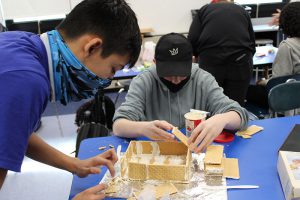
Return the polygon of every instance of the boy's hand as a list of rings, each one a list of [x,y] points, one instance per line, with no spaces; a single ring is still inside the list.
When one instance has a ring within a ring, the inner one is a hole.
[[[217,114],[206,120],[201,122],[194,130],[188,140],[189,150],[196,152],[194,153],[199,153],[203,151],[206,147],[210,145],[217,136],[221,133],[224,128],[226,124],[225,119],[224,121],[222,115],[218,114]]]
[[[277,13],[273,13],[272,15],[272,19],[270,23],[268,24],[272,26],[273,25],[274,26],[275,25],[279,25],[279,21],[281,10],[280,9],[276,9]]]
[[[265,86],[267,85],[268,80],[264,79],[266,78],[261,78],[263,79],[257,81],[256,84],[256,85]]]
[[[144,130],[143,131],[143,135],[153,140],[161,140],[168,141],[172,141],[176,140],[173,138],[175,138],[173,134],[166,132],[168,130],[172,130],[173,127],[174,126],[169,123],[165,121],[155,120],[156,121],[145,122]]]
[[[105,195],[104,190],[106,189],[106,185],[102,184],[99,184],[84,191],[76,195],[72,200],[101,200],[105,198]],[[103,192],[101,192],[102,190]]]
[[[117,161],[118,159],[114,149],[111,149],[107,151],[94,157],[84,160],[76,160],[75,167],[76,168],[74,172],[77,176],[82,177],[80,178],[85,177],[90,174],[99,174],[100,172],[99,166],[106,166],[110,172],[113,177],[115,174],[114,165]]]

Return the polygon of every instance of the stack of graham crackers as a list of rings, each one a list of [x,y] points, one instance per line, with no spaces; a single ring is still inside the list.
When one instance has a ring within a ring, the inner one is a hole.
[[[224,158],[223,155],[224,151],[224,147],[220,145],[212,145],[208,147],[207,148],[204,160],[205,179],[206,179],[208,184],[210,183],[213,185],[219,185],[222,181],[222,177],[229,178],[238,179],[240,178],[239,174],[238,159],[234,158]],[[188,138],[181,132],[177,129],[179,128],[174,127],[172,131],[173,134],[182,142],[187,146],[188,146],[187,142]]]
[[[219,185],[222,181],[222,177],[229,178],[238,179],[240,178],[239,174],[238,159],[234,158],[225,158],[223,157],[224,147],[220,145],[212,145],[207,148],[204,160],[204,164],[205,178],[208,184]]]

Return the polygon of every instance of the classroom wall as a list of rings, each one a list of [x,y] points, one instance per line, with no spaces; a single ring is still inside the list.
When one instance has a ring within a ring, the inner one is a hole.
[[[187,33],[192,20],[191,13],[191,9],[197,9],[211,0],[127,0],[130,5],[137,15],[139,22],[140,28],[153,28],[154,32],[154,35],[164,34],[170,32],[176,32]],[[11,19],[29,17],[35,17],[49,15],[55,15],[66,14],[82,0],[2,0],[4,13],[5,13],[5,19]]]
[[[4,24],[3,21],[4,21],[3,18],[2,3],[1,0],[0,1],[0,23]]]
[[[4,14],[5,19],[13,19],[18,18],[35,17],[49,15],[56,15],[69,13],[70,9],[70,4],[69,0],[2,0],[2,2]]]
[[[151,28],[154,30],[153,35],[160,35],[171,32],[187,33],[190,25],[192,21],[191,9],[198,9],[204,5],[210,2],[212,0],[127,0],[131,7],[135,12],[137,16],[140,28]],[[72,8],[78,4],[82,0],[70,0],[71,6]]]
[[[211,0],[150,0],[152,1],[146,0],[127,0],[133,9],[136,13],[138,18],[140,27],[143,28],[153,28],[155,34],[162,34],[172,32],[177,32],[184,33],[188,32],[190,24],[192,20],[191,9],[198,9],[210,1]]]

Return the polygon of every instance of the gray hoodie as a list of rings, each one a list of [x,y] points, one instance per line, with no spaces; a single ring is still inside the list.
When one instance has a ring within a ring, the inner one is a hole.
[[[287,75],[300,74],[300,38],[287,38],[286,40],[282,41],[280,45],[275,59],[273,63],[272,70],[272,77],[275,77]]]
[[[287,75],[300,74],[300,38],[292,37],[294,38],[288,38],[280,43],[272,68],[272,77],[276,77],[283,76]],[[294,115],[294,111],[287,111],[283,113],[286,116],[292,116]],[[296,109],[296,114],[300,115],[300,109]]]
[[[240,129],[244,129],[247,125],[248,117],[246,110],[241,107],[238,103],[230,99],[223,94],[223,89],[219,87],[213,76],[209,73],[199,68],[196,63],[192,68],[191,77],[189,81],[185,84],[183,88],[176,93],[170,92],[168,88],[162,83],[157,75],[155,66],[150,67],[149,69],[140,74],[132,80],[125,102],[118,108],[114,116],[113,121],[122,118],[134,121],[142,121],[165,120],[175,126],[181,128],[185,127],[185,123],[184,114],[188,112],[191,108],[199,110],[208,111],[212,115],[219,113],[224,113],[231,110],[236,111],[241,117],[242,121]]]

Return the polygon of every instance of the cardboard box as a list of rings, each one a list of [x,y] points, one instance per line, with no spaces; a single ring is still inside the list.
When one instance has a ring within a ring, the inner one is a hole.
[[[296,152],[280,151],[279,154],[278,162],[277,166],[280,179],[282,187],[286,200],[296,200],[300,199],[300,153]]]
[[[124,156],[121,161],[121,176],[133,180],[147,180],[151,179],[158,180],[169,180],[174,181],[185,182],[189,180],[190,178],[191,152],[183,143],[175,142],[162,142],[140,141],[131,141],[127,150]]]
[[[277,166],[279,176],[286,200],[300,200],[300,144],[300,125],[295,125],[295,126],[281,147],[279,151],[279,154]]]

